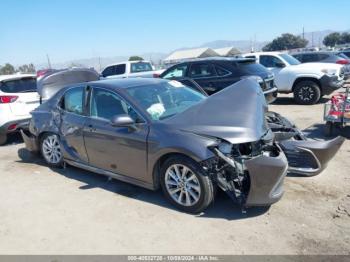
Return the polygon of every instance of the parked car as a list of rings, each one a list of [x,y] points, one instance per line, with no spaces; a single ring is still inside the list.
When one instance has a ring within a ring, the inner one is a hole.
[[[346,49],[340,50],[340,52],[344,54],[348,57],[350,58],[350,48],[348,48]]]
[[[254,58],[257,62],[266,67],[275,74],[275,83],[280,93],[293,93],[295,101],[300,104],[306,104],[308,105],[317,103],[323,95],[327,95],[341,87],[344,81],[344,74],[342,65],[326,63],[309,63],[301,64],[298,60],[286,53],[280,52],[259,52],[257,53],[250,53],[242,55],[248,58]]]
[[[274,138],[276,142],[284,152],[287,158],[289,164],[288,171],[290,173],[306,176],[314,176],[319,174],[326,168],[328,163],[335,155],[344,141],[343,137],[337,137],[331,140],[325,141],[320,141],[310,138],[292,122],[278,113],[271,111],[267,111],[265,114],[265,118],[268,125],[274,134]],[[193,79],[185,79],[180,81],[185,85],[202,94],[208,97],[208,95]]]
[[[203,95],[177,82],[160,79],[121,79],[98,81],[79,84],[61,89],[32,113],[29,136],[22,132],[27,148],[32,151],[40,151],[45,161],[52,166],[59,166],[65,163],[150,189],[155,190],[161,187],[167,199],[182,211],[197,213],[203,211],[214,200],[214,187],[219,187],[238,203],[244,206],[271,205],[283,196],[283,181],[288,168],[288,164],[284,154],[274,142],[272,133],[265,120],[266,102],[260,87],[255,80],[245,79],[209,97]]]
[[[39,94],[37,93],[36,76],[31,74],[16,74],[12,75],[0,75],[0,146],[6,143],[8,134],[15,132],[22,128],[28,128],[29,120],[31,118],[30,111],[37,107],[39,104]]]
[[[193,80],[209,95],[213,94],[249,76],[254,76],[260,85],[265,95],[266,99],[269,103],[273,102],[277,96],[277,89],[274,84],[274,75],[262,66],[255,63],[255,59],[239,58],[225,58],[221,57],[217,58],[210,57],[212,58],[197,59],[177,64],[169,68],[160,75],[160,78],[176,80],[184,83],[187,85],[191,85],[191,81],[186,80]]]
[[[101,76],[102,79],[115,78],[124,78],[141,77],[148,78],[157,77],[165,70],[155,70],[150,62],[142,60],[143,61],[129,61],[117,63],[108,66],[102,71]]]
[[[343,65],[343,69],[345,77],[346,79],[350,74],[350,58],[343,53],[342,51],[320,51],[318,52],[305,52],[291,53],[292,56],[297,59],[302,63],[311,63],[315,62],[330,63],[334,63],[338,64]]]

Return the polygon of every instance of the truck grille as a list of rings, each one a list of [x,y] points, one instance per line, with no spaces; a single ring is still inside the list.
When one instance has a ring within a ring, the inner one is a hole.
[[[264,81],[260,83],[260,85],[263,91],[265,91],[270,89],[274,87],[274,80],[272,79],[265,79]]]

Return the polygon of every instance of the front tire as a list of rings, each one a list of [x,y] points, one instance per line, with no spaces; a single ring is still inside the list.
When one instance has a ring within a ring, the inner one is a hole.
[[[321,96],[321,92],[320,88],[318,84],[312,81],[302,81],[298,83],[294,89],[294,98],[296,102],[296,103],[304,105],[311,105],[316,103],[320,100]]]
[[[206,176],[198,163],[191,159],[183,156],[173,156],[166,160],[162,166],[160,172],[160,180],[162,189],[165,196],[168,200],[170,202],[180,210],[190,213],[199,213],[205,210],[211,203],[214,197],[214,190],[212,182],[208,176]]]
[[[45,161],[49,166],[54,167],[62,167],[63,163],[63,155],[61,149],[61,145],[60,141],[59,136],[53,133],[48,133],[43,136],[41,140],[40,147],[41,153]]]

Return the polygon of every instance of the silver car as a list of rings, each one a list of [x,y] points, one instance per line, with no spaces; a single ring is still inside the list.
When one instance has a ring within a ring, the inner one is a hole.
[[[140,79],[107,80],[76,84],[61,89],[33,112],[30,124],[30,134],[23,134],[27,148],[32,151],[40,151],[46,162],[53,167],[61,166],[65,163],[153,190],[162,189],[166,198],[177,207],[186,212],[197,213],[206,209],[213,201],[215,188],[219,188],[226,192],[235,202],[243,206],[268,206],[279,200],[283,194],[283,182],[289,165],[284,153],[274,141],[274,136],[265,119],[267,105],[259,84],[252,79],[245,79],[209,97],[202,94],[177,82],[158,79]]]

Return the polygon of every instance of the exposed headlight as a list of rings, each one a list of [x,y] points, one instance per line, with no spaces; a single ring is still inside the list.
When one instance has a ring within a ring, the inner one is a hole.
[[[232,144],[231,144],[227,142],[224,141],[222,142],[218,145],[218,149],[221,150],[219,151],[225,154],[230,154],[232,151]]]

